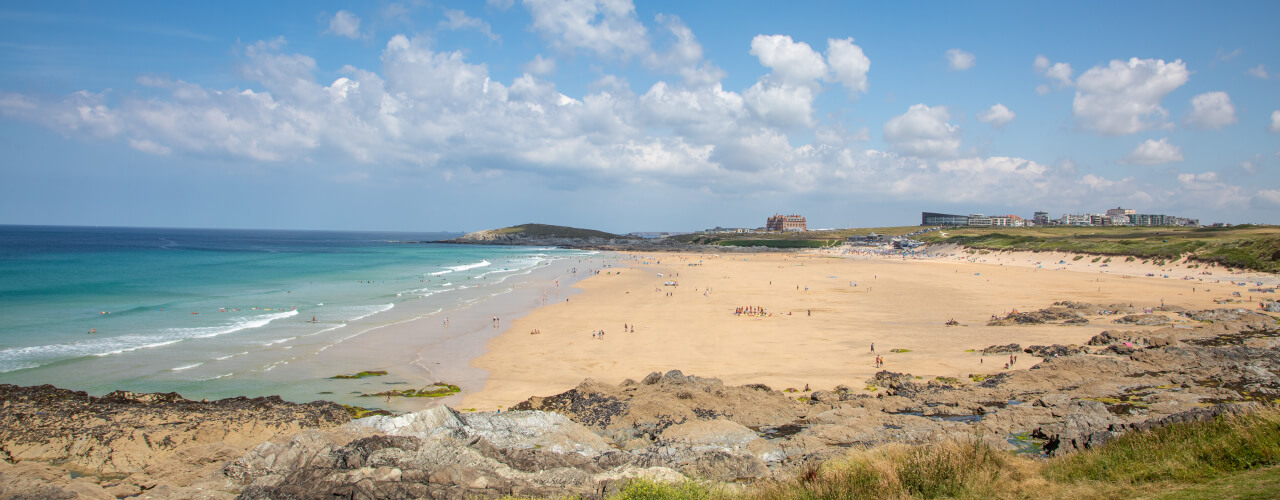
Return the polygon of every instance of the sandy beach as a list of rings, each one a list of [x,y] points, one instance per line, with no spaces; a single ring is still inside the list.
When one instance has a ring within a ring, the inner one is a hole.
[[[516,320],[471,364],[490,373],[482,391],[466,393],[457,408],[488,410],[513,405],[533,395],[544,396],[562,392],[589,378],[614,384],[652,372],[678,369],[691,374],[721,378],[728,384],[763,383],[777,389],[830,389],[842,383],[858,389],[877,371],[875,356],[884,357],[884,369],[926,376],[964,377],[973,373],[999,373],[1009,358],[973,352],[994,344],[1081,344],[1106,329],[1140,329],[1095,320],[1089,325],[985,326],[991,316],[1039,309],[1061,300],[1154,307],[1165,304],[1194,308],[1220,307],[1214,299],[1244,301],[1236,306],[1255,308],[1257,295],[1246,290],[1259,282],[1275,287],[1275,275],[1240,273],[1183,262],[1157,266],[1151,263],[1048,253],[972,253],[945,247],[932,257],[916,259],[828,250],[799,253],[737,254],[624,254],[614,263],[575,285],[584,292],[539,308]],[[1040,360],[1023,353],[1011,369],[1027,369]],[[764,308],[764,315],[734,314],[743,307]],[[960,326],[945,326],[953,318]]]

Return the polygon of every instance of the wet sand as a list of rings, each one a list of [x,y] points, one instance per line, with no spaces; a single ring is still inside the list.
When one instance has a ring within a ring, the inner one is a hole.
[[[968,352],[996,344],[1081,344],[1105,329],[1135,329],[1100,320],[1081,326],[1046,325],[1006,327],[985,327],[991,316],[1039,309],[1061,300],[1154,307],[1163,303],[1191,308],[1219,307],[1213,299],[1249,299],[1248,287],[1228,284],[1232,280],[1268,280],[1274,287],[1275,275],[1234,275],[1221,268],[1188,268],[1112,259],[1105,268],[1091,256],[1076,260],[1071,255],[1019,253],[974,254],[944,248],[949,255],[923,259],[825,252],[754,254],[624,254],[619,262],[574,285],[584,293],[537,309],[512,322],[509,330],[488,342],[488,351],[471,363],[489,374],[482,390],[466,393],[455,407],[488,410],[513,405],[533,395],[558,394],[590,378],[614,384],[652,372],[679,369],[688,374],[721,378],[728,384],[763,383],[777,389],[830,389],[841,383],[858,389],[876,372],[875,355],[884,356],[885,369],[929,377],[1001,372],[1008,358]],[[734,315],[737,307],[763,307],[768,314],[758,316]],[[1040,360],[1022,353],[1013,369],[1027,369]],[[678,280],[679,286],[664,286],[668,280]],[[945,326],[953,318],[962,326]],[[1255,302],[1231,307],[1257,307]],[[592,334],[603,329],[603,339]]]

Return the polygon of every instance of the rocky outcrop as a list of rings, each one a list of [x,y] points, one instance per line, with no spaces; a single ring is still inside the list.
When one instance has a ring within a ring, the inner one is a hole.
[[[1047,358],[1056,357],[1062,357],[1080,354],[1087,354],[1089,351],[1087,347],[1068,345],[1053,344],[1049,346],[1033,345],[1025,349],[1024,352],[1037,357]]]
[[[1130,314],[1114,320],[1113,323],[1118,324],[1123,324],[1144,326],[1163,325],[1169,324],[1173,321],[1169,317],[1157,314]]]
[[[1021,352],[1022,348],[1020,344],[1012,343],[1013,344],[1001,345],[993,345],[981,350],[981,353],[985,355],[989,355],[1005,353],[1014,353]]]
[[[328,402],[301,404],[288,403],[277,397],[255,398],[232,398],[209,402],[187,400],[175,394],[138,394],[120,391],[100,397],[50,386],[24,387],[0,384],[0,447],[6,462],[58,464],[62,470],[96,478],[110,478],[99,483],[116,492],[149,490],[161,483],[180,488],[207,481],[221,465],[274,436],[293,434],[300,430],[330,428],[351,420],[344,407]],[[72,485],[84,488],[82,482]]]
[[[1064,306],[1055,306],[1031,312],[1013,312],[1002,318],[995,318],[988,322],[987,326],[1036,325],[1036,324],[1057,323],[1077,325],[1088,323],[1088,319],[1082,314]]]

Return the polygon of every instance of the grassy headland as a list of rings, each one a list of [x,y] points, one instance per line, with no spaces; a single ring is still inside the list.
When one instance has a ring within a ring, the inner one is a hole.
[[[1145,260],[1168,261],[1186,257],[1227,267],[1269,272],[1280,272],[1280,227],[1247,225],[1227,228],[1135,227],[1047,227],[1025,228],[958,228],[932,232],[920,235],[921,240],[931,243],[951,243],[974,249],[1001,250],[1057,251],[1110,256],[1131,256]]]
[[[563,238],[591,238],[614,239],[623,238],[622,236],[597,230],[542,224],[528,223],[520,225],[491,230],[487,232],[496,235],[520,235],[530,237]]]

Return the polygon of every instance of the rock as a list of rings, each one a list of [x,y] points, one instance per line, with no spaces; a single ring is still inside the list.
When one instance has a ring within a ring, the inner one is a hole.
[[[1046,358],[1071,356],[1072,355],[1088,353],[1088,348],[1074,345],[1066,346],[1058,344],[1054,344],[1049,346],[1032,345],[1023,351],[1034,356]]]
[[[125,476],[144,471],[148,466],[165,462],[184,450],[215,445],[236,447],[241,453],[274,436],[292,434],[304,429],[330,428],[349,421],[350,417],[342,406],[327,402],[300,404],[288,403],[277,397],[255,398],[232,398],[209,402],[189,401],[175,394],[142,394],[118,391],[99,398],[50,386],[22,387],[0,384],[0,443],[12,460],[53,462],[85,474]]]
[[[1169,324],[1173,321],[1166,316],[1155,314],[1132,314],[1113,320],[1113,323],[1120,324],[1129,324],[1142,326],[1163,325]]]
[[[1020,344],[1012,343],[1013,344],[1001,345],[992,345],[982,350],[981,353],[985,355],[991,355],[1005,353],[1015,353],[1022,352],[1022,348]]]
[[[1031,312],[1014,312],[1007,315],[1003,318],[995,319],[988,322],[987,326],[1030,325],[1057,322],[1071,321],[1076,325],[1082,320],[1087,323],[1087,319],[1080,314],[1066,307],[1056,306]]]
[[[1086,344],[1090,346],[1102,346],[1117,342],[1130,341],[1136,336],[1142,335],[1142,332],[1130,331],[1106,330],[1091,338]]]

